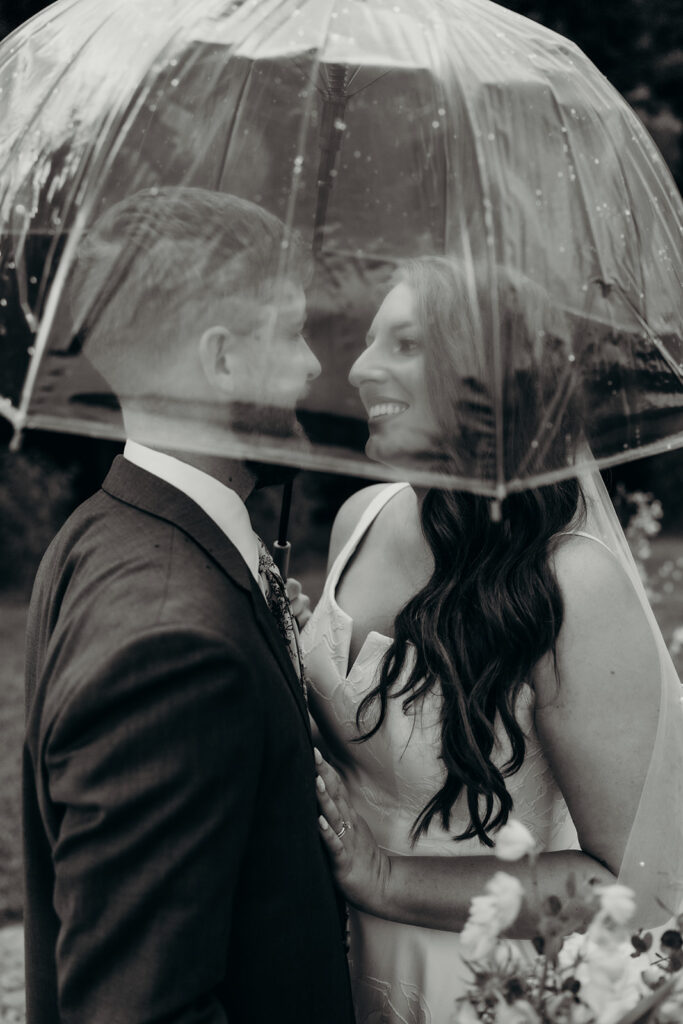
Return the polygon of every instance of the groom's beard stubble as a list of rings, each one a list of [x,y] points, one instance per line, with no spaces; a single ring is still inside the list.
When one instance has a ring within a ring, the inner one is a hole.
[[[231,427],[234,432],[254,437],[263,436],[267,438],[281,440],[293,440],[295,448],[307,441],[307,436],[296,416],[296,411],[292,409],[245,402],[233,402],[231,406]],[[256,477],[256,489],[287,483],[295,477],[298,469],[285,465],[261,462],[257,460],[246,460],[245,465]]]
[[[306,440],[306,436],[297,418],[295,409],[276,406],[271,406],[250,402],[235,401],[230,404],[230,412],[231,428],[234,432],[257,437],[264,434],[267,438]]]

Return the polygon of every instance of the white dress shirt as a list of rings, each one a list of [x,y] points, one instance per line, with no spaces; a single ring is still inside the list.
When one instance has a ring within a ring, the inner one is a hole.
[[[259,557],[257,537],[253,530],[245,504],[235,491],[208,474],[180,460],[132,441],[127,440],[124,449],[124,458],[175,487],[196,503],[218,526],[238,550],[255,579],[259,583],[258,565]]]

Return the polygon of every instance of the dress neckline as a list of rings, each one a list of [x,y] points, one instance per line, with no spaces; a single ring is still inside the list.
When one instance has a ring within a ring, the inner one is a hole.
[[[368,645],[380,643],[383,647],[388,647],[394,639],[376,630],[369,630],[358,650],[353,662],[349,660],[352,628],[354,621],[352,616],[339,605],[336,596],[337,587],[342,574],[349,561],[378,515],[393,497],[410,485],[407,481],[389,485],[371,500],[360,517],[350,536],[332,565],[325,584],[324,592],[337,617],[343,621],[346,629],[345,639],[346,643],[345,658],[346,669],[344,678],[348,678],[367,652]],[[557,536],[581,536],[598,542],[609,551],[608,546],[596,536],[582,531],[566,531]]]
[[[348,678],[361,659],[370,643],[380,641],[385,647],[394,642],[392,638],[375,630],[370,630],[365,637],[352,663],[349,659],[351,635],[354,620],[351,615],[340,606],[336,598],[337,585],[346,566],[370,527],[381,511],[396,494],[410,485],[406,482],[401,482],[386,487],[370,502],[360,517],[349,538],[335,560],[328,576],[325,587],[328,599],[337,616],[344,620],[347,632],[346,639],[346,665],[345,678]]]

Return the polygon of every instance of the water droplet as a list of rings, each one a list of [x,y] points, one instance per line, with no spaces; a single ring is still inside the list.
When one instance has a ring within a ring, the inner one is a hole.
[[[442,117],[446,115],[446,109],[442,107],[441,107],[437,110],[438,115]]]
[[[575,362],[576,358],[576,357],[572,352],[568,357],[568,361],[571,363]]]
[[[170,86],[173,88],[177,88],[179,84],[179,79],[177,78],[173,78],[170,82]]]
[[[337,118],[334,122],[334,128],[338,131],[344,131],[347,127],[345,123],[341,118]]]
[[[436,120],[432,122],[432,125],[431,125],[433,129],[438,129],[440,126],[440,122]]]
[[[361,157],[361,155],[362,155],[360,150],[355,150],[354,153],[354,157],[357,159]]]
[[[7,299],[5,299],[4,297],[0,299],[0,306],[5,307],[7,306]]]

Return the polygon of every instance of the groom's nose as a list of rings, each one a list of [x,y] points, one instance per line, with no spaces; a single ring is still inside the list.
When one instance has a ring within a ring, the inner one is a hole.
[[[317,378],[322,373],[322,367],[320,362],[302,335],[301,342],[302,361],[304,365],[307,380],[311,381]]]

